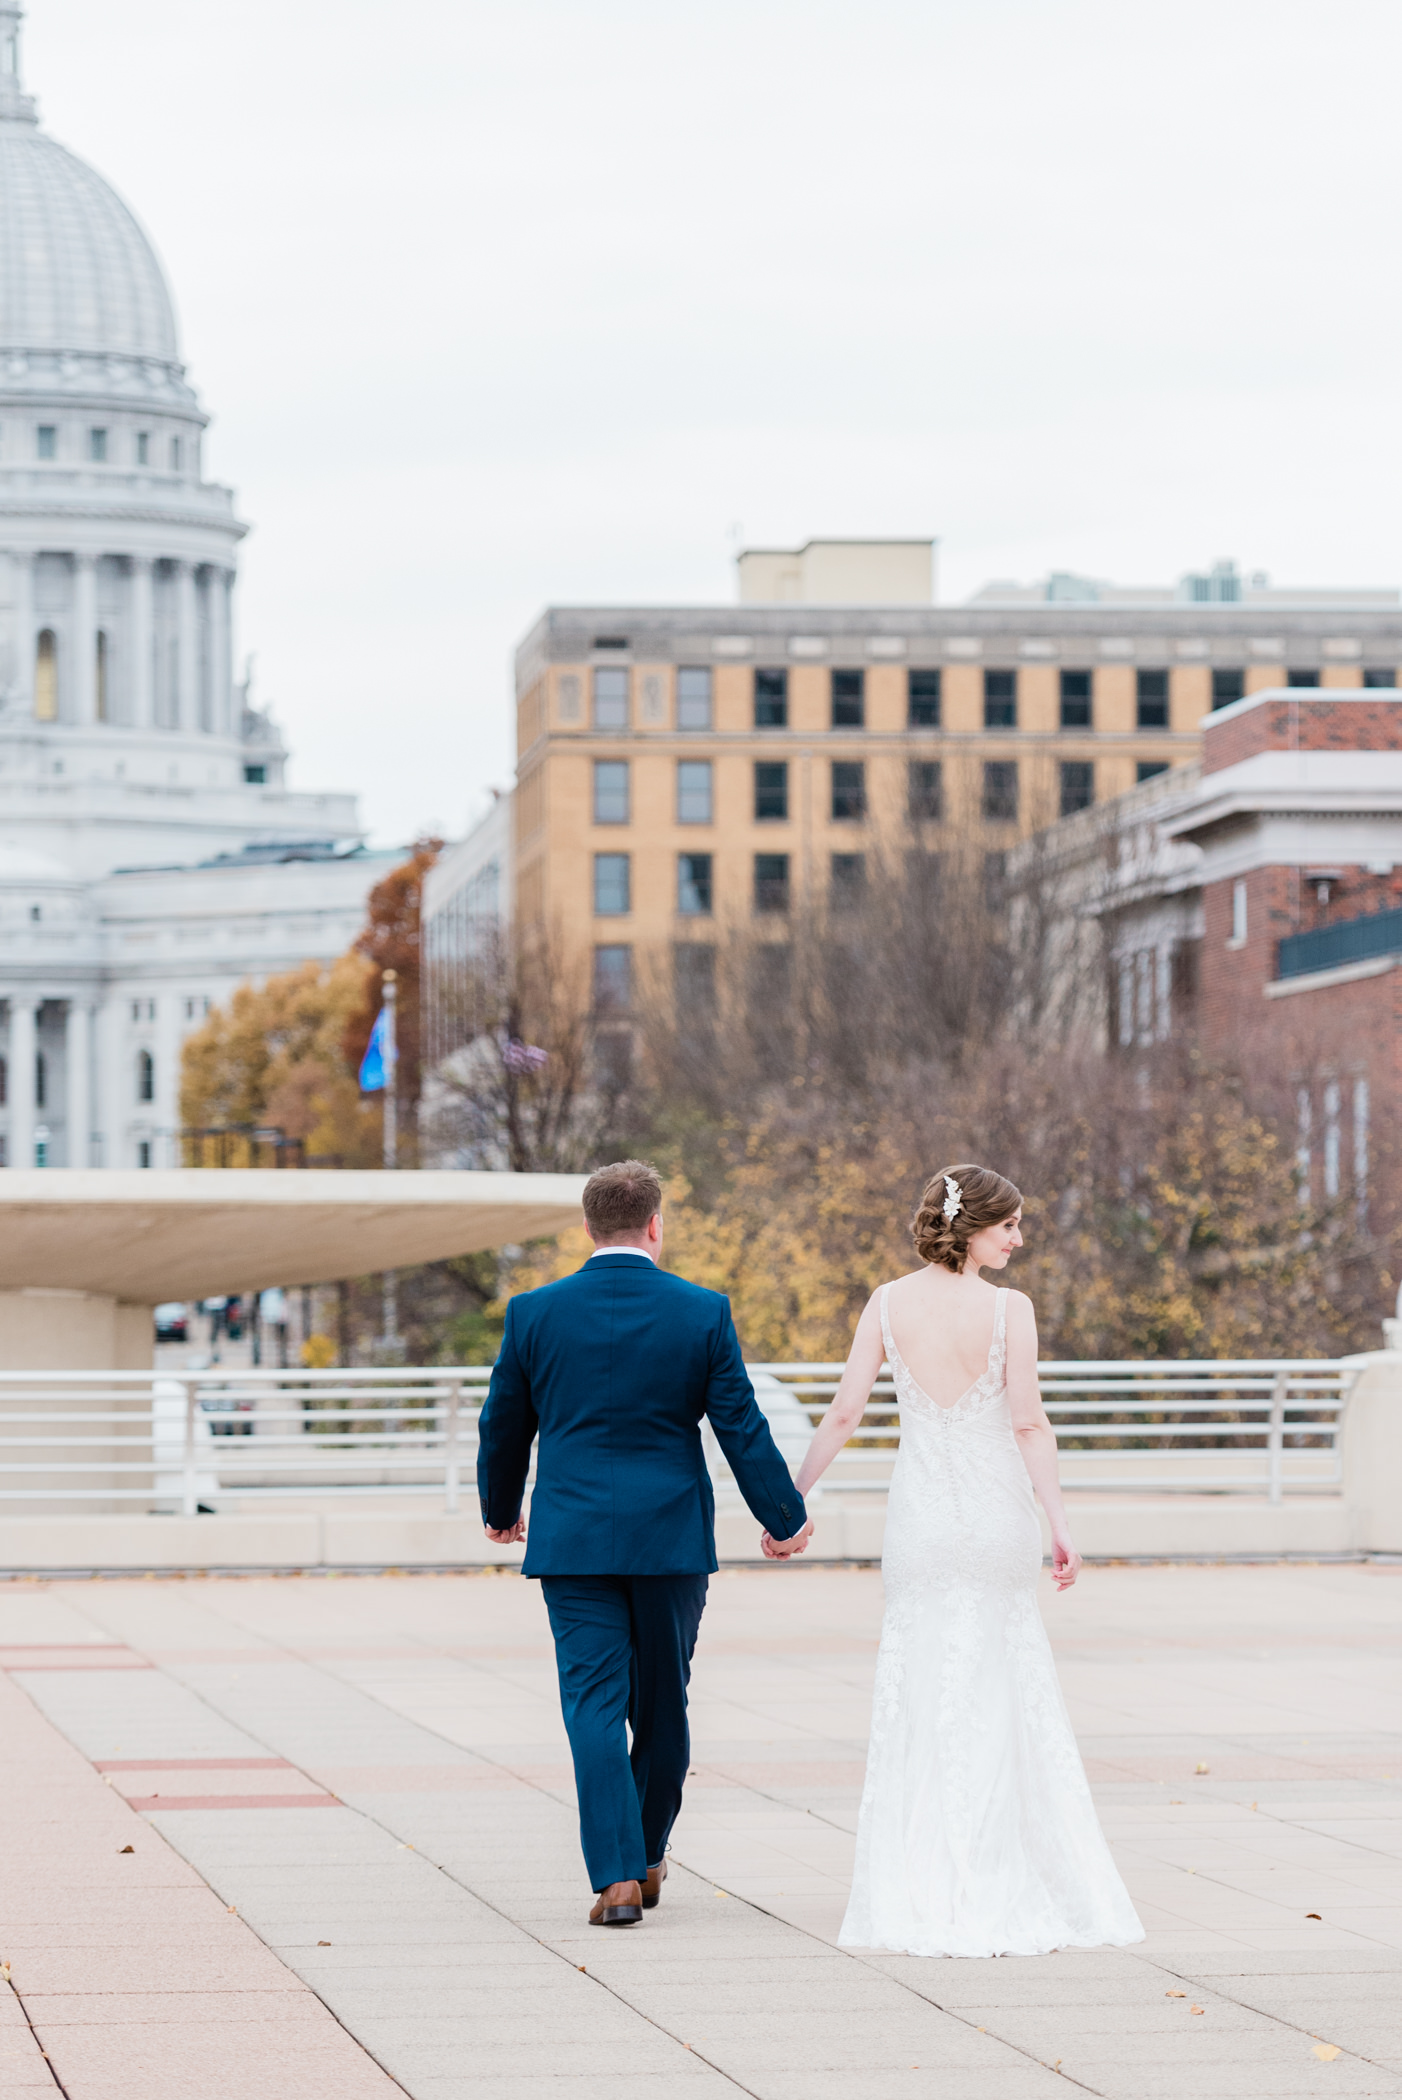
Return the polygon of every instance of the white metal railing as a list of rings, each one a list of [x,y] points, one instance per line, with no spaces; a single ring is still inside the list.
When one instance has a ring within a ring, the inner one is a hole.
[[[477,1416],[490,1376],[490,1367],[232,1371],[215,1366],[201,1371],[0,1373],[0,1507],[97,1503],[196,1512],[203,1505],[230,1506],[248,1498],[348,1495],[434,1496],[451,1513],[460,1508],[463,1477],[475,1466]],[[1065,1484],[1085,1488],[1261,1493],[1277,1504],[1288,1490],[1336,1490],[1341,1480],[1342,1424],[1356,1369],[1341,1360],[1044,1362],[1039,1368],[1046,1406],[1058,1435]],[[899,1412],[893,1383],[883,1371],[856,1432],[824,1483],[843,1491],[884,1492],[899,1447]],[[779,1441],[792,1460],[795,1407],[816,1427],[836,1391],[841,1364],[751,1364],[762,1399],[776,1392],[788,1414]]]

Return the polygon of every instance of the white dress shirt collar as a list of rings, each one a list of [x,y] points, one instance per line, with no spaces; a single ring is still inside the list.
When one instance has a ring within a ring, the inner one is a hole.
[[[625,1254],[637,1256],[655,1263],[656,1257],[646,1249],[630,1246],[607,1246],[598,1248],[588,1259],[593,1260],[603,1255]]]

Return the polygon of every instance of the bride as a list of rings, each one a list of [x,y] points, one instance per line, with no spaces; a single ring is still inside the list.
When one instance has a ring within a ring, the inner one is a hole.
[[[1021,1194],[989,1168],[958,1164],[929,1182],[911,1230],[923,1268],[880,1287],[863,1312],[835,1401],[814,1438],[796,1484],[806,1495],[858,1425],[884,1358],[900,1399],[901,1441],[890,1489],[883,1558],[886,1597],[853,1885],[838,1943],[925,1955],[994,1956],[1136,1942],[1145,1936],[1100,1830],[1035,1598],[1043,1554],[1033,1490],[1051,1525],[1053,1580],[1059,1593],[1072,1587],[1081,1566],[1059,1493],[1056,1444],[1038,1392],[1036,1318],[1026,1295],[985,1282],[981,1270],[1002,1271],[1020,1239]]]

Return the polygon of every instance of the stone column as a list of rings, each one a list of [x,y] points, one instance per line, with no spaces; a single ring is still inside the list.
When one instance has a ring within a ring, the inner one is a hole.
[[[31,992],[11,995],[9,1003],[9,1096],[10,1106],[8,1162],[12,1167],[30,1168],[34,1166],[36,1115],[35,1088],[37,1041],[37,1003]]]
[[[131,562],[129,628],[131,661],[127,701],[128,715],[133,726],[148,729],[154,724],[153,664],[153,609],[152,560],[144,556],[134,556]]]
[[[175,710],[175,725],[184,733],[200,728],[198,701],[198,631],[194,569],[190,563],[182,561],[176,565],[176,586],[178,653],[177,702]]]
[[[212,568],[209,572],[210,657],[211,663],[213,723],[216,733],[226,737],[236,733],[232,720],[230,605],[231,572],[221,568]]]
[[[96,721],[96,586],[95,557],[81,553],[74,556],[74,583],[72,631],[75,662],[71,690],[72,721],[84,726]]]
[[[67,1142],[66,1165],[72,1168],[85,1168],[90,1165],[92,1110],[91,1085],[91,1011],[82,999],[70,1000],[67,1008],[65,1050],[67,1085],[66,1117],[67,1123]]]
[[[17,552],[12,555],[14,582],[15,656],[15,705],[23,716],[32,718],[34,711],[37,638],[34,599],[34,555],[24,552]]]

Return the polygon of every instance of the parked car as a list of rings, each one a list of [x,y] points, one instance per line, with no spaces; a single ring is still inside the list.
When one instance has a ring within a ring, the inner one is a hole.
[[[187,1308],[184,1303],[171,1301],[160,1304],[155,1309],[155,1337],[157,1342],[185,1342],[188,1338],[188,1323]]]

